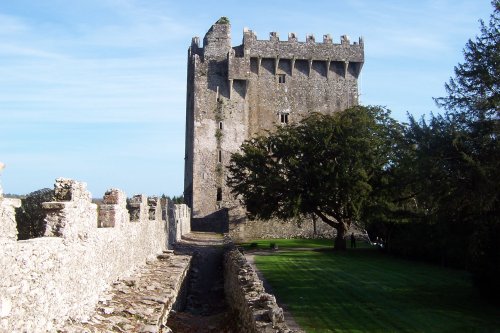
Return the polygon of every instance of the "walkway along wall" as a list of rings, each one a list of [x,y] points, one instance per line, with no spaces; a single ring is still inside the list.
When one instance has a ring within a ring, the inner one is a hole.
[[[103,291],[113,282],[120,278],[125,277],[134,269],[167,248],[169,221],[161,220],[162,209],[158,198],[147,198],[143,195],[135,196],[127,201],[124,192],[114,189],[107,191],[100,206],[93,204],[85,183],[59,177],[55,184],[55,197],[53,201],[42,204],[47,213],[46,220],[47,225],[44,237],[21,241],[17,241],[17,231],[15,217],[15,207],[19,207],[20,200],[3,198],[0,192],[0,276],[0,332],[36,332],[53,331],[68,319],[79,321],[85,320],[91,314]],[[189,213],[188,207],[174,210],[174,219],[178,210],[184,215],[176,220],[184,221]]]

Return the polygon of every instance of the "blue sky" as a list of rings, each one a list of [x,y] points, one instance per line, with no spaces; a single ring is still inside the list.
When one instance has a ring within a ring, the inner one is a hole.
[[[444,83],[452,75],[453,67],[463,60],[462,50],[467,40],[479,32],[479,19],[487,20],[492,8],[488,0],[409,0],[251,1],[88,0],[5,0],[0,2],[0,160],[6,164],[2,177],[3,192],[20,194],[52,186],[56,177],[68,177],[86,182],[94,197],[101,197],[106,189],[113,187],[123,189],[129,195],[137,193],[179,195],[183,189],[186,70],[187,50],[193,36],[202,36],[219,17],[226,16],[231,20],[233,45],[241,44],[243,27],[248,27],[257,33],[258,39],[267,39],[271,31],[278,31],[285,41],[289,32],[296,32],[301,42],[312,32],[318,41],[329,32],[337,43],[343,33],[355,40],[363,35],[365,43],[365,63],[360,81],[361,103],[388,106],[398,120],[406,120],[406,111],[417,116],[438,111],[431,98],[444,95]]]

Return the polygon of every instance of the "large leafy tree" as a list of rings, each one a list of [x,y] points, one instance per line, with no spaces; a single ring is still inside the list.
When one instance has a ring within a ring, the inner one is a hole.
[[[346,248],[345,234],[352,223],[358,221],[373,191],[373,186],[391,167],[394,135],[399,132],[399,126],[390,116],[388,111],[382,108],[357,106],[331,115],[314,114],[297,124],[278,128],[274,133],[256,137],[243,143],[240,151],[232,155],[229,167],[230,175],[228,182],[234,194],[240,197],[252,218],[268,219],[275,218],[285,219],[314,214],[329,225],[336,229],[335,248],[342,249]]]

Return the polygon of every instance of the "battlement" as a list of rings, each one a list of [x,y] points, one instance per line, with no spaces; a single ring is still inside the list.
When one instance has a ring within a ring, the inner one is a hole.
[[[256,34],[251,30],[247,28],[244,28],[243,33],[243,44],[245,44],[245,41],[272,42],[286,42],[301,43],[298,38],[296,33],[292,32],[288,33],[288,37],[287,41],[280,41],[279,34],[278,32],[269,32],[269,40],[258,40]],[[334,44],[331,35],[327,34],[323,35],[323,39],[322,43],[316,42],[314,34],[307,34],[304,43],[327,44]],[[362,37],[359,37],[358,42],[354,42],[351,44],[349,36],[345,35],[340,35],[340,45],[364,45],[364,41]]]
[[[160,198],[136,195],[128,199],[123,191],[116,189],[107,190],[100,205],[93,204],[85,183],[65,178],[58,178],[55,183],[53,201],[42,203],[45,214],[46,229],[43,236],[26,240],[16,240],[18,234],[15,209],[21,205],[21,200],[5,198],[0,193],[0,250],[2,254],[0,273],[4,283],[0,286],[1,332],[35,332],[56,331],[69,319],[76,321],[84,320],[92,313],[102,293],[110,284],[132,272],[136,268],[160,254],[181,237],[180,233],[190,232],[190,211],[187,206],[170,204],[162,207]],[[166,219],[162,219],[162,213],[167,210]]]
[[[224,24],[216,23],[210,29],[205,36],[203,42],[203,46],[200,46],[200,38],[195,36],[192,41],[189,53],[191,55],[198,54],[203,62],[206,57],[211,58],[215,55],[221,55],[221,53],[232,53],[235,57],[267,59],[275,59],[275,58],[295,60],[328,61],[334,61],[364,63],[364,41],[362,37],[351,43],[349,36],[345,35],[340,36],[339,44],[334,42],[330,34],[324,34],[322,42],[316,42],[315,36],[311,34],[306,35],[305,41],[301,42],[295,33],[289,33],[287,41],[281,41],[278,32],[269,32],[269,40],[259,40],[254,32],[248,28],[244,28],[243,33],[243,40],[242,44],[231,48],[230,24]]]
[[[313,34],[306,35],[305,41],[300,41],[296,33],[290,32],[286,41],[281,41],[278,32],[269,32],[269,40],[259,40],[254,32],[246,27],[243,31],[243,41],[241,45],[231,47],[230,27],[229,23],[221,24],[216,22],[205,35],[202,48],[199,37],[193,37],[189,53],[190,59],[194,60],[194,67],[198,66],[207,59],[218,60],[221,66],[227,67],[228,80],[248,80],[251,76],[251,62],[254,61],[257,65],[257,74],[260,75],[260,68],[263,60],[272,60],[274,64],[273,74],[277,75],[280,62],[286,61],[290,70],[288,74],[293,76],[296,62],[304,61],[308,62],[309,74],[316,63],[321,62],[321,66],[326,69],[324,77],[329,78],[330,69],[342,68],[344,79],[349,71],[357,78],[364,63],[364,40],[360,37],[357,42],[351,42],[347,35],[340,36],[339,43],[334,43],[332,36],[328,34],[323,35],[323,42],[317,42]]]

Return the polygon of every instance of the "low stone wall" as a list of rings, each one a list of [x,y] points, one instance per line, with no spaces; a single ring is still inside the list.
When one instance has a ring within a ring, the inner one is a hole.
[[[238,329],[238,333],[266,333],[270,332],[289,333],[294,332],[285,325],[283,311],[277,304],[274,296],[265,292],[262,282],[252,268],[248,263],[242,253],[232,245],[228,245],[225,253],[224,262],[224,287],[227,301],[237,319]]]
[[[105,193],[103,204],[99,208],[91,202],[91,196],[84,183],[61,178],[56,180],[54,201],[42,204],[47,213],[45,237],[21,241],[17,241],[17,234],[14,207],[19,205],[19,200],[0,198],[0,272],[0,332],[38,332],[53,331],[69,319],[77,321],[86,320],[99,300],[99,296],[113,282],[128,275],[135,268],[167,249],[168,222],[161,220],[161,208],[158,200],[150,199],[158,204],[153,208],[145,196],[136,196],[128,201],[128,210],[126,196],[122,191],[113,189]]]
[[[315,222],[311,219],[305,219],[300,221],[286,221],[275,219],[267,221],[259,220],[251,220],[244,217],[242,218],[231,218],[229,224],[229,234],[233,240],[240,242],[258,239],[281,238],[326,238],[333,239],[335,232],[333,228],[317,218]]]

